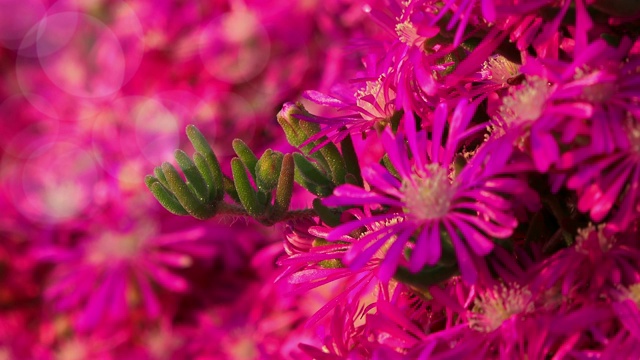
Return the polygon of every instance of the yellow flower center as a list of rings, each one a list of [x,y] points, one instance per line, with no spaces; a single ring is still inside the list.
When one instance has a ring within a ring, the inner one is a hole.
[[[509,79],[514,77],[519,74],[519,65],[508,60],[504,56],[496,55],[489,58],[490,59],[483,64],[483,72],[486,73],[487,79],[491,80],[491,82],[498,84],[505,84]]]
[[[538,77],[533,77],[527,79],[519,88],[511,88],[508,95],[504,97],[503,102],[499,110],[500,115],[509,126],[521,123],[527,123],[536,120],[541,116],[544,109],[545,103],[551,93],[552,88],[549,85],[546,80]]]
[[[401,190],[404,195],[405,213],[406,213],[418,220],[429,220],[441,218],[448,213],[455,190],[446,170],[437,164],[431,164],[427,166],[426,174],[413,174],[410,179],[405,179],[402,185]]]
[[[577,230],[576,244],[575,247],[576,251],[583,254],[588,255],[593,253],[593,249],[597,246],[603,253],[608,251],[612,248],[616,241],[615,237],[611,236],[607,236],[603,233],[605,225],[603,224],[597,227],[590,223],[586,228],[580,229]],[[595,232],[597,244],[593,242],[592,235]]]
[[[395,98],[395,93],[393,90],[389,90],[388,97],[388,102],[385,98],[385,95],[382,84],[384,80],[383,75],[376,81],[366,81],[366,87],[357,91],[355,95],[357,106],[369,113],[361,113],[362,117],[367,120],[377,120],[390,118],[393,113],[394,109],[392,100]],[[365,99],[362,98],[367,97],[370,95],[374,98],[373,102],[371,102],[371,98]]]
[[[500,288],[496,287],[493,291],[488,291],[481,295],[475,300],[473,311],[469,317],[469,326],[476,331],[488,333],[497,329],[507,320],[515,315],[532,312],[534,308],[532,301],[532,294],[527,288],[523,288],[516,284],[512,285],[508,287],[503,284]]]
[[[397,24],[395,28],[396,33],[400,41],[408,45],[412,45],[416,44],[422,38],[418,35],[417,30],[410,20],[406,20],[405,22]]]

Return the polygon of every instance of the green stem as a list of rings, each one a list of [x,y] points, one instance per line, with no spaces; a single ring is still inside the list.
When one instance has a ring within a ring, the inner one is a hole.
[[[312,218],[317,216],[317,212],[313,209],[301,209],[297,210],[292,210],[288,211],[281,216],[277,221],[278,222],[293,221],[305,218]],[[221,215],[234,216],[238,216],[250,218],[253,218],[243,207],[233,204],[222,202],[218,206],[218,214]]]

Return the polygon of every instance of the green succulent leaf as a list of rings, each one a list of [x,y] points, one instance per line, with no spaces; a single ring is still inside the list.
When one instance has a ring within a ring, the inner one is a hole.
[[[346,168],[347,173],[352,175],[356,181],[354,184],[355,185],[363,186],[363,183],[360,166],[351,135],[347,135],[341,142],[342,157],[343,157]]]
[[[248,170],[253,178],[256,179],[256,166],[258,162],[258,159],[254,152],[250,149],[248,145],[239,139],[233,139],[232,146],[235,152]]]
[[[238,193],[237,193],[233,179],[225,175],[223,179],[224,187],[224,192],[226,192],[237,204],[241,204],[241,202]]]
[[[319,169],[317,165],[308,160],[306,157],[299,153],[294,153],[293,158],[295,165],[296,169],[300,172],[301,176],[304,177],[307,182],[315,184],[319,186],[329,187],[332,188],[336,185]]]
[[[209,189],[201,173],[194,163],[183,150],[176,150],[174,155],[177,162],[186,177],[188,184],[198,198],[203,202],[208,201],[209,195]]]
[[[385,154],[382,159],[381,161],[383,166],[394,176],[399,179],[401,179],[401,177],[398,172],[393,165],[390,160],[388,154]]]
[[[157,167],[155,168],[154,169],[154,175],[157,180],[167,188],[169,187],[168,183],[165,177],[161,167]]]
[[[212,197],[216,200],[222,200],[224,193],[224,176],[216,156],[209,144],[199,130],[193,125],[188,125],[186,130],[187,135],[195,150],[203,156],[211,172],[215,186],[212,189]]]
[[[427,290],[428,287],[438,284],[449,279],[458,273],[458,267],[454,266],[436,265],[436,266],[423,269],[417,273],[413,273],[404,267],[399,267],[394,276],[399,281],[408,284],[422,290]]]
[[[325,206],[321,204],[321,199],[317,198],[313,200],[313,208],[324,223],[332,227],[338,226],[341,222],[340,220],[341,214],[332,209]]]
[[[292,197],[294,179],[295,167],[293,158],[291,154],[285,154],[282,159],[280,171],[276,191],[276,195],[274,203],[271,209],[271,215],[274,219],[278,220],[288,211]]]
[[[334,186],[327,187],[329,186],[321,186],[314,183],[308,180],[302,175],[300,171],[295,171],[294,178],[295,182],[297,183],[313,194],[319,197],[326,197],[332,194]]]
[[[255,171],[256,173],[256,184],[259,190],[263,192],[268,193],[275,189],[278,185],[278,183],[284,155],[280,152],[274,151],[267,149],[257,162]]]
[[[177,170],[169,163],[165,162],[162,166],[162,170],[166,178],[169,185],[169,189],[175,196],[184,209],[190,214],[196,218],[201,219],[207,219],[215,215],[215,208],[201,202],[182,179]]]
[[[338,149],[334,144],[329,142],[319,150],[326,160],[328,164],[332,178],[333,182],[337,185],[344,184],[347,171],[345,161],[342,156],[342,155]]]
[[[148,186],[150,190],[154,196],[163,207],[170,212],[176,215],[189,215],[189,214],[170,191],[166,188],[159,182],[155,182]]]
[[[259,202],[258,195],[251,184],[251,182],[247,174],[247,170],[242,161],[238,158],[234,158],[231,162],[234,184],[241,203],[244,207],[249,215],[255,218],[262,216],[264,211],[264,206]]]
[[[224,190],[220,188],[216,188],[216,181],[210,168],[204,156],[200,153],[196,152],[193,157],[194,162],[206,185],[209,190],[209,195],[205,202],[211,203],[215,201],[216,193]]]

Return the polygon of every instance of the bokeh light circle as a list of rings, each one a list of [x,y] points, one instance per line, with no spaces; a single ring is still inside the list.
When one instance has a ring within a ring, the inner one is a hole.
[[[0,9],[4,9],[0,13],[0,44],[5,47],[14,50],[19,48],[22,44],[22,40],[33,26],[39,22],[44,16],[46,12],[46,8],[41,0],[0,0]]]
[[[271,45],[268,33],[255,14],[245,9],[239,9],[224,14],[211,21],[203,30],[200,36],[199,43],[200,56],[207,71],[218,80],[235,84],[245,82],[255,77],[264,70],[270,57]]]
[[[181,125],[179,117],[154,98],[138,96],[132,96],[115,99],[110,107],[105,109],[94,118],[91,134],[93,152],[99,163],[107,173],[128,186],[134,182],[139,185],[143,183],[144,171],[151,171],[153,167],[172,159],[174,150],[179,147],[179,136]]]
[[[12,168],[11,175],[11,196],[16,207],[23,215],[38,223],[57,223],[78,218],[93,202],[94,190],[100,179],[97,164],[91,153],[83,146],[70,139],[48,142],[43,139],[42,146],[31,153],[26,160],[13,161],[9,158],[3,159],[3,165]]]

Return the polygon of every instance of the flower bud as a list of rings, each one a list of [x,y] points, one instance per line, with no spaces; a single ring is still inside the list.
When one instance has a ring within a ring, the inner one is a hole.
[[[256,184],[259,190],[266,193],[270,192],[276,188],[278,181],[283,158],[283,154],[280,152],[270,150],[272,149],[267,149],[258,161],[255,168],[256,178]]]

